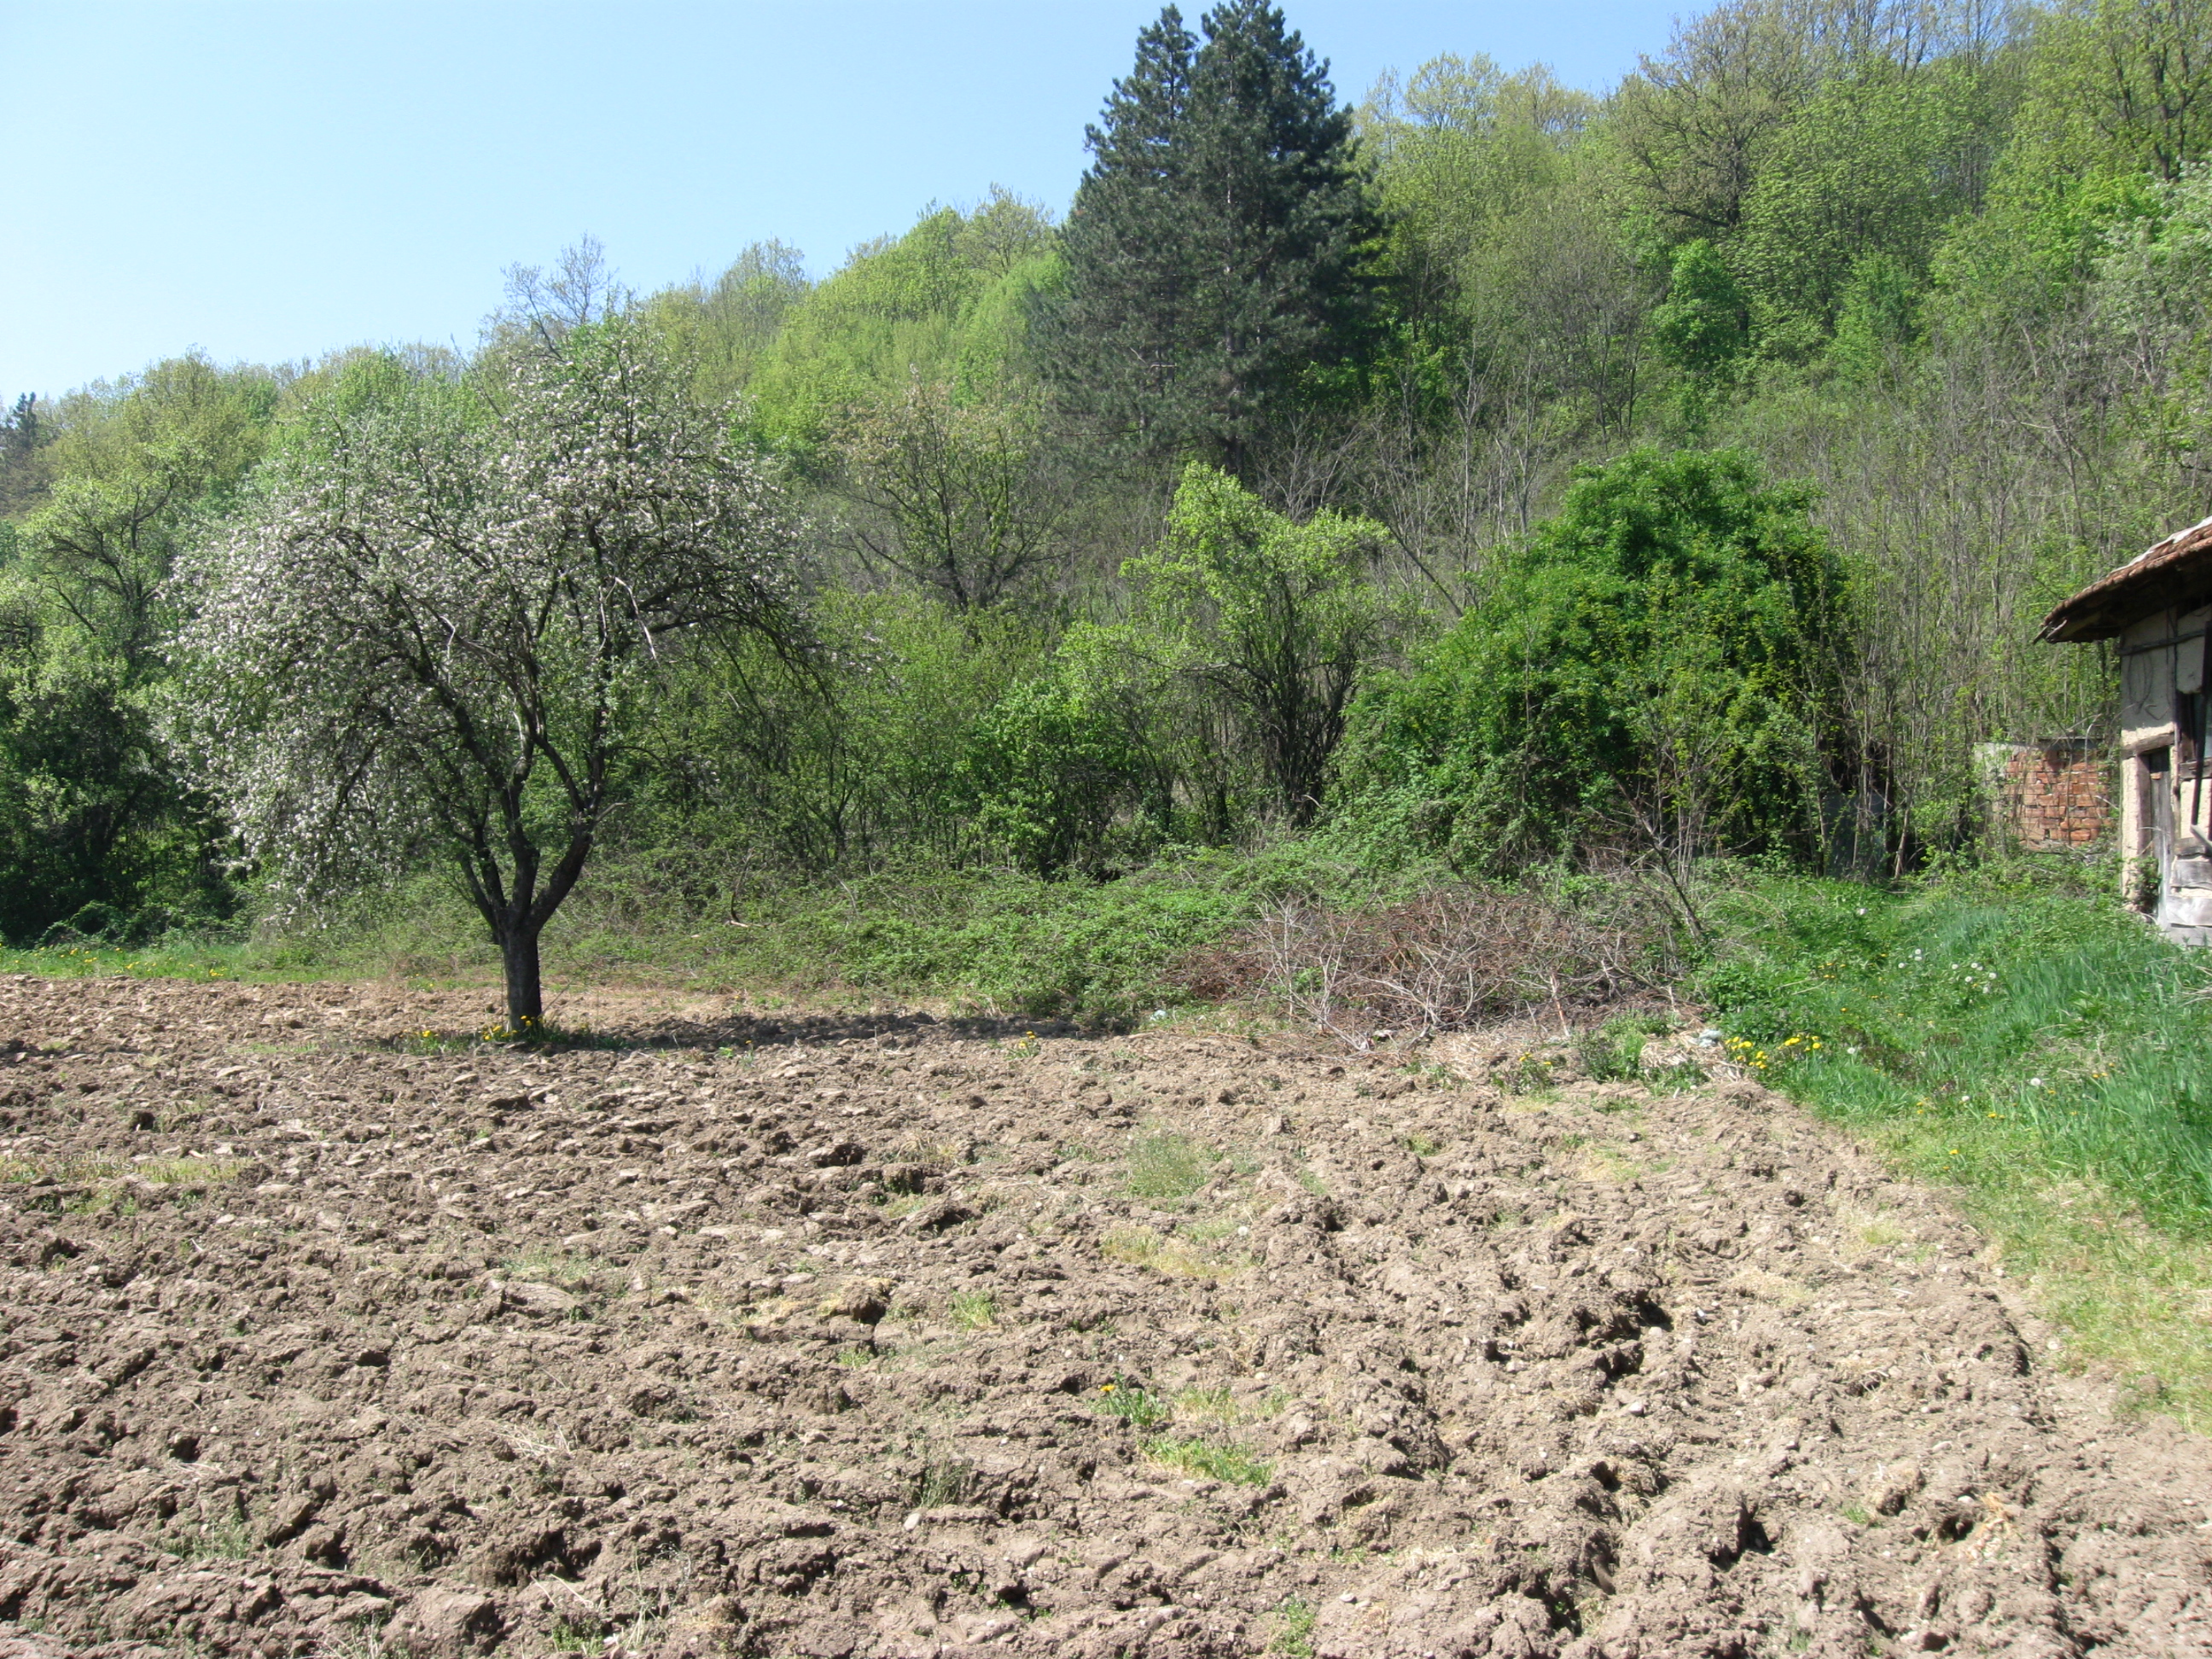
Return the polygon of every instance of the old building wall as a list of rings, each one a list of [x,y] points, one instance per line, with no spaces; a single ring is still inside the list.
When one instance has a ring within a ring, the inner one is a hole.
[[[2121,668],[2120,748],[2125,754],[2173,744],[2177,694],[2196,693],[2201,688],[2204,652],[2203,630],[2212,617],[2212,606],[2180,613],[2166,608],[2137,620],[2121,634],[2117,642]]]
[[[2119,847],[2124,886],[2130,901],[2148,911],[2168,936],[2190,945],[2212,945],[2212,770],[2191,752],[2205,720],[2196,702],[2203,694],[2207,624],[2212,622],[2212,607],[2182,612],[2166,608],[2140,619],[2124,630],[2117,641],[2121,666],[2121,757]]]
[[[1991,745],[1991,779],[2002,833],[2020,849],[2034,853],[2083,850],[2112,833],[2115,817],[2109,752],[2087,740],[2067,739],[2033,744]]]

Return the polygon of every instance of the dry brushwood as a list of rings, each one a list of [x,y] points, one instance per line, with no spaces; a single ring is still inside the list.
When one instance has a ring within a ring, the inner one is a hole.
[[[1298,901],[1285,902],[1224,944],[1187,959],[1176,977],[1185,990],[1211,1001],[1256,997],[1360,1051],[1369,1048],[1380,1031],[1414,1038],[1536,1009],[1547,1009],[1566,1027],[1568,1009],[1602,1005],[1664,977],[1672,956],[1664,907],[1624,902],[1601,912],[1562,903],[1536,893],[1439,888],[1404,903],[1368,911],[1340,910]]]

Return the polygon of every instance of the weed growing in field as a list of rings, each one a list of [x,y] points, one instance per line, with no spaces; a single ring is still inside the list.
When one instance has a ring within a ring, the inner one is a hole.
[[[1563,1060],[1560,1056],[1531,1054],[1520,1055],[1499,1079],[1507,1093],[1548,1099],[1562,1078]]]
[[[572,1286],[590,1281],[595,1274],[612,1266],[601,1258],[559,1251],[539,1249],[519,1253],[505,1258],[501,1265],[513,1278]]]
[[[1100,1243],[1101,1254],[1110,1259],[1177,1276],[1215,1279],[1226,1279],[1251,1267],[1253,1259],[1247,1254],[1224,1249],[1198,1237],[1164,1236],[1150,1228],[1127,1228],[1110,1231]]]
[[[549,1645],[555,1653],[596,1653],[603,1650],[605,1624],[594,1620],[574,1622],[564,1618],[555,1621],[549,1634]]]
[[[367,1615],[337,1626],[324,1640],[319,1652],[328,1659],[384,1659],[389,1650],[383,1638],[381,1620],[377,1615]]]
[[[1170,1133],[1142,1137],[1132,1146],[1128,1157],[1127,1188],[1133,1195],[1156,1199],[1181,1199],[1206,1185],[1213,1159],[1183,1136]]]
[[[1311,1637],[1317,1618],[1317,1608],[1304,1598],[1293,1597],[1285,1600],[1275,1608],[1276,1628],[1267,1644],[1267,1652],[1285,1656],[1287,1659],[1311,1659],[1315,1650]]]
[[[0,1158],[0,1182],[25,1183],[52,1182],[68,1185],[117,1179],[126,1171],[126,1166],[106,1160],[69,1160],[51,1164],[44,1164],[12,1155]]]
[[[1185,1389],[1176,1397],[1175,1410],[1178,1419],[1226,1425],[1238,1421],[1241,1417],[1230,1389],[1224,1385]]]
[[[185,1185],[218,1184],[235,1179],[246,1166],[242,1161],[189,1158],[149,1159],[131,1164],[130,1174],[155,1185]]]
[[[1265,1486],[1272,1477],[1272,1464],[1254,1456],[1249,1449],[1237,1443],[1219,1443],[1206,1439],[1158,1437],[1143,1441],[1140,1449],[1153,1461],[1190,1475],[1237,1485]]]
[[[1646,1074],[1641,1058],[1648,1039],[1665,1035],[1671,1028],[1668,1018],[1650,1014],[1627,1014],[1614,1018],[1596,1028],[1582,1033],[1577,1042],[1577,1056],[1587,1076],[1596,1081],[1642,1081]]]
[[[255,1544],[251,1526],[245,1516],[235,1512],[213,1520],[203,1520],[192,1531],[162,1540],[162,1547],[171,1555],[185,1559],[238,1560],[253,1554]]]
[[[1102,1386],[1097,1394],[1098,1409],[1104,1414],[1116,1417],[1142,1430],[1165,1425],[1173,1415],[1173,1407],[1137,1384],[1117,1381]]]
[[[180,1205],[195,1202],[202,1188],[234,1180],[247,1165],[238,1161],[193,1158],[143,1158],[127,1164],[96,1159],[70,1159],[47,1164],[16,1157],[0,1158],[0,1182],[18,1183],[37,1188],[21,1201],[26,1208],[53,1212],[126,1215],[137,1213],[140,1204],[128,1182],[173,1191]]]
[[[957,1504],[966,1496],[974,1476],[972,1465],[955,1460],[939,1460],[928,1462],[909,1486],[909,1501],[912,1508],[927,1510]]]
[[[952,1322],[963,1329],[980,1330],[990,1328],[998,1322],[994,1295],[988,1291],[955,1291],[949,1300]]]

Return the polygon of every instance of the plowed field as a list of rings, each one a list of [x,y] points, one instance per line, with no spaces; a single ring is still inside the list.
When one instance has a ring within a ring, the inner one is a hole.
[[[1838,1136],[1751,1085],[1493,1086],[1492,1055],[1348,1056],[1285,1038],[1030,1035],[890,1017],[769,1023],[705,1006],[666,1021],[612,1002],[580,1010],[627,1044],[547,1053],[452,1042],[488,1018],[482,999],[390,988],[0,980],[0,1655],[556,1652],[850,1656],[1677,1656],[1913,1652],[2173,1655],[2212,1651],[2205,1445],[2160,1419],[2112,1416],[2094,1381],[2069,1377],[1979,1239],[1929,1193],[1895,1183]]]

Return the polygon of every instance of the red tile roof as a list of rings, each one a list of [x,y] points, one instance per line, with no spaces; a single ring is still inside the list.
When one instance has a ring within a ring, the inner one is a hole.
[[[2171,605],[2188,610],[2212,597],[2212,517],[2170,536],[2068,599],[2051,611],[2043,623],[2039,637],[2047,641],[2089,641],[2113,637],[2142,616]]]

